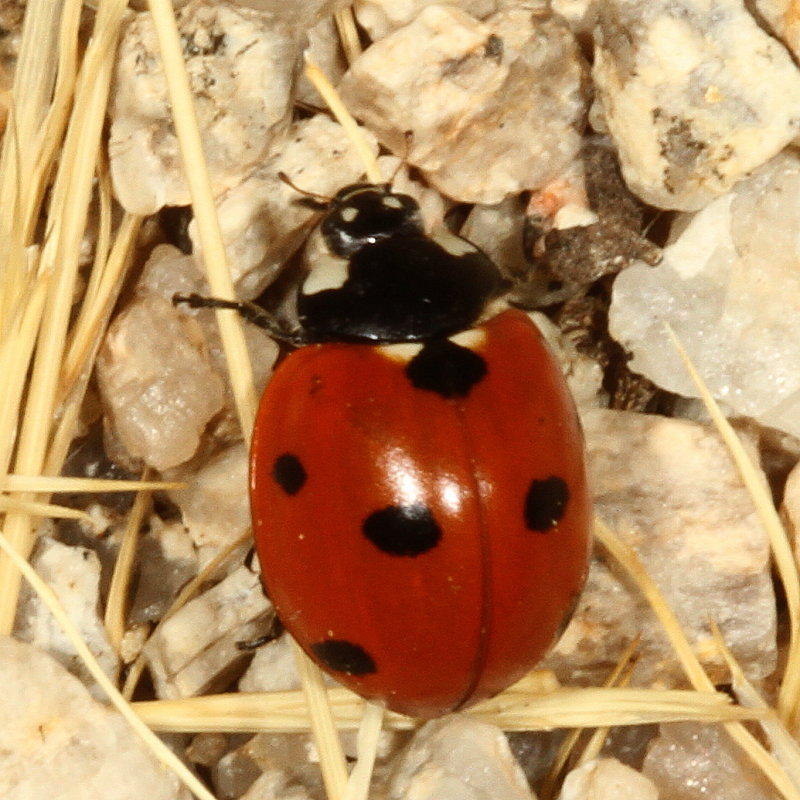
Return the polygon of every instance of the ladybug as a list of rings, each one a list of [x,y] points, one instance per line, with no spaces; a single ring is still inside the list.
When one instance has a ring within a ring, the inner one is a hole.
[[[249,305],[227,304],[298,347],[280,364],[262,396],[252,439],[250,489],[255,541],[266,590],[282,622],[316,664],[350,689],[403,714],[426,719],[457,710],[502,691],[537,664],[565,624],[583,584],[587,568],[591,514],[580,425],[565,382],[538,329],[521,310],[497,308],[507,285],[494,263],[470,242],[451,234],[425,235],[417,202],[385,185],[357,184],[344,188],[330,201],[318,230],[318,254],[295,291],[293,321],[278,320]],[[180,299],[199,306],[214,303],[194,296]]]

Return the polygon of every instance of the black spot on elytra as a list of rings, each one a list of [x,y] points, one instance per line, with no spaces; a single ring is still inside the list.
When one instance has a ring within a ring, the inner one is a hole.
[[[471,350],[456,344],[448,339],[437,339],[427,343],[417,355],[406,366],[405,372],[412,385],[420,389],[432,391],[445,398],[466,397],[474,385],[478,383],[487,373],[487,366],[483,357]]]
[[[569,497],[569,490],[567,484],[561,477],[552,476],[546,479],[532,481],[525,498],[524,511],[524,520],[528,529],[538,532],[546,532],[559,522],[563,517]]]
[[[425,553],[437,545],[441,537],[441,530],[428,507],[422,504],[393,505],[371,513],[365,520],[362,526],[363,534],[385,554],[400,556],[415,556]]]
[[[332,639],[311,644],[311,650],[316,658],[328,669],[350,675],[365,675],[375,673],[377,669],[375,662],[368,652],[358,645],[345,640]]]
[[[273,464],[272,475],[277,484],[281,487],[286,494],[293,495],[297,493],[304,485],[307,477],[306,472],[301,462],[298,457],[291,453],[284,453],[277,458]]]

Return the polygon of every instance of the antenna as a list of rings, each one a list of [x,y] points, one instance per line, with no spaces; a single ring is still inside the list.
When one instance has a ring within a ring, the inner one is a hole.
[[[316,209],[322,211],[327,209],[332,201],[332,197],[305,189],[299,186],[283,171],[278,171],[278,178],[298,193],[302,195],[307,204]]]

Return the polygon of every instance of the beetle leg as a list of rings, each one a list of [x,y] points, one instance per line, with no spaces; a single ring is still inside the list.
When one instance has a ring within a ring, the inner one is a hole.
[[[226,300],[192,293],[187,295],[175,294],[172,299],[174,305],[184,304],[192,308],[228,309],[235,311],[247,321],[267,331],[272,337],[296,346],[305,344],[306,340],[299,326],[291,326],[284,321],[270,314],[254,302]]]

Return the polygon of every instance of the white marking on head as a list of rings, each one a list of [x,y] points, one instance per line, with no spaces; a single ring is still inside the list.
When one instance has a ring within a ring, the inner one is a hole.
[[[459,332],[447,338],[455,344],[473,351],[482,349],[486,341],[486,330],[479,328],[472,328]]]
[[[382,198],[382,204],[385,206],[390,208],[401,209],[403,208],[403,203],[396,197],[392,195],[387,195]]]
[[[313,265],[303,283],[301,291],[305,295],[312,295],[324,290],[341,288],[347,279],[349,263],[347,259],[328,254],[319,253],[315,259]]]
[[[340,211],[340,216],[343,221],[349,223],[353,222],[357,218],[359,214],[359,209],[354,206],[343,206]]]
[[[431,234],[431,238],[445,250],[450,254],[457,257],[470,253],[478,253],[478,248],[469,241],[450,232],[445,229],[438,229]]]
[[[423,348],[424,344],[419,342],[402,342],[404,343],[385,344],[378,347],[379,353],[389,359],[404,364],[410,362]]]

